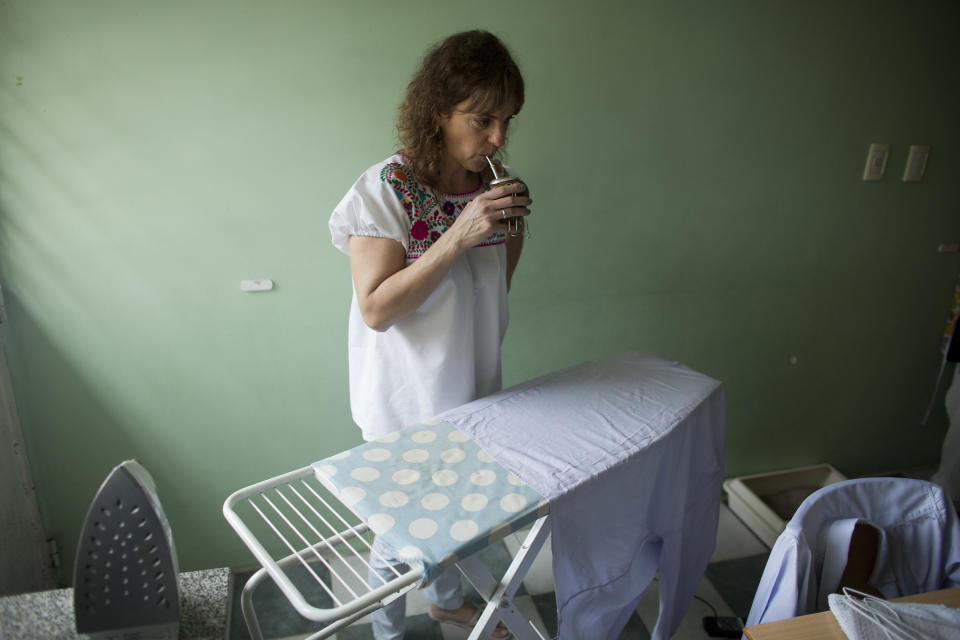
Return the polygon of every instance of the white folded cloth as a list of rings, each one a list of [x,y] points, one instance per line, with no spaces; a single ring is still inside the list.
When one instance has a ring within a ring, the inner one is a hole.
[[[844,589],[844,594],[831,594],[828,598],[829,607],[849,640],[953,640],[960,636],[960,610],[937,604],[927,604],[891,602],[849,589]]]

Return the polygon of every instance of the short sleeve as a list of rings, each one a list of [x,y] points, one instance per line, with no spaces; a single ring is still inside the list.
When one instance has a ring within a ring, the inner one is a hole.
[[[349,236],[362,236],[386,238],[395,240],[408,250],[409,242],[410,219],[404,207],[402,196],[388,183],[381,178],[381,171],[384,165],[381,163],[367,170],[350,189],[333,211],[329,223],[332,242],[335,247],[349,256]]]

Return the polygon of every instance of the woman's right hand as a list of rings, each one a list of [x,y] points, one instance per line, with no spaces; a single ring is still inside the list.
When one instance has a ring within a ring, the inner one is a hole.
[[[460,250],[464,251],[481,243],[494,233],[506,231],[506,219],[516,217],[525,217],[530,213],[527,207],[530,203],[527,187],[520,181],[497,187],[477,196],[465,206],[454,223],[443,235],[452,234],[450,240],[454,241]]]
[[[405,248],[398,242],[387,238],[350,236],[350,263],[359,308],[366,324],[378,332],[385,330],[420,307],[440,282],[458,256],[487,239],[492,233],[506,231],[505,218],[528,215],[529,196],[519,194],[527,189],[522,183],[517,182],[492,189],[478,196],[466,205],[452,226],[415,261],[407,266]]]

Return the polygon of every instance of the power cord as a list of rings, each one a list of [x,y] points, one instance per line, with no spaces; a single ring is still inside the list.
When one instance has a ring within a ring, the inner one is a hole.
[[[702,620],[703,627],[708,636],[712,637],[731,638],[741,638],[743,625],[741,619],[733,616],[719,616],[717,610],[714,605],[705,599],[695,594],[693,598],[707,605],[711,610],[714,616],[705,616]]]
[[[718,617],[718,613],[715,607],[710,602],[703,598],[694,594],[694,599],[698,600],[704,603],[710,608],[712,612],[714,617]]]

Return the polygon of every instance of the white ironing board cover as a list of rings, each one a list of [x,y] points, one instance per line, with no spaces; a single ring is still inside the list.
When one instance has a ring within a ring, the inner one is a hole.
[[[432,581],[443,569],[549,512],[548,503],[539,494],[501,466],[475,443],[449,423],[409,427],[312,464],[317,478],[409,564],[422,566],[424,584]]]

